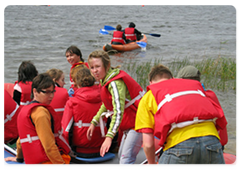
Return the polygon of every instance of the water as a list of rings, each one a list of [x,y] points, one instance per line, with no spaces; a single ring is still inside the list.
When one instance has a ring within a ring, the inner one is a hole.
[[[31,60],[35,65],[40,73],[44,72],[51,68],[57,68],[61,69],[65,72],[67,83],[65,87],[69,88],[69,77],[70,65],[67,61],[65,55],[65,50],[71,45],[77,45],[81,50],[85,61],[92,50],[101,49],[104,44],[110,42],[112,36],[106,35],[99,35],[98,31],[106,25],[115,26],[120,23],[124,29],[130,22],[134,22],[137,29],[143,32],[161,34],[160,38],[148,36],[148,45],[146,51],[136,50],[131,52],[127,52],[111,56],[112,65],[124,64],[131,60],[135,60],[143,62],[156,58],[162,58],[164,63],[169,63],[175,58],[182,59],[186,57],[194,61],[209,57],[216,58],[219,56],[236,59],[236,11],[234,7],[230,6],[142,6],[137,6],[9,6],[5,8],[4,15],[4,82],[12,83],[17,80],[17,71],[20,64],[23,60]],[[236,154],[236,91],[230,91],[226,92],[216,92],[228,120],[228,129],[229,141],[226,147],[226,152]]]

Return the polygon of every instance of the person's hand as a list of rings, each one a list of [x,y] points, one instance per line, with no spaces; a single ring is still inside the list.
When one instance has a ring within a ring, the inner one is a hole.
[[[106,137],[100,149],[100,154],[103,158],[106,152],[108,152],[108,151],[111,146],[112,142],[112,138],[108,137]]]
[[[90,140],[91,140],[93,132],[95,128],[96,127],[92,124],[91,124],[87,131],[87,139]]]
[[[17,157],[8,157],[3,159],[7,162],[8,161],[17,162],[16,158],[17,160]]]
[[[71,149],[68,155],[71,157],[76,158],[77,157]]]

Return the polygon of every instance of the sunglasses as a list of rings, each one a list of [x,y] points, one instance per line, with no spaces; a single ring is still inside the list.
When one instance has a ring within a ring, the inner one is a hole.
[[[41,91],[41,92],[48,95],[52,93],[53,95],[56,91],[57,90],[49,91],[39,90]]]

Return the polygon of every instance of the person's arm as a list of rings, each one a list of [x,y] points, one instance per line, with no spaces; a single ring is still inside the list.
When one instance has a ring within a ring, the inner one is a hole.
[[[66,106],[65,106],[61,122],[62,130],[63,128],[63,133],[62,135],[68,143],[69,145],[70,141],[69,136],[70,130],[72,126],[73,122],[74,124],[73,119],[72,104],[70,100],[68,102],[67,100]]]
[[[106,136],[111,138],[113,139],[116,133],[117,133],[122,120],[125,107],[125,103],[127,87],[123,80],[115,80],[110,83],[108,87],[108,91],[109,91],[112,97],[112,101],[113,109],[114,114],[112,116],[110,126],[106,135]]]
[[[120,125],[122,120],[124,111],[126,94],[126,90],[127,88],[123,80],[117,80],[113,81],[109,84],[108,89],[112,96],[112,102],[114,114],[112,116],[110,126],[106,135],[106,137],[100,149],[100,156],[101,154],[102,158],[109,149],[112,143],[112,140],[118,131]]]
[[[15,102],[19,105],[20,105],[21,96],[21,92],[20,92],[16,90],[14,90],[13,94],[13,98]]]
[[[155,164],[155,150],[154,137],[153,133],[144,133],[142,134],[143,140],[143,147],[146,157],[148,161],[148,164]]]
[[[129,43],[128,42],[126,38],[124,31],[122,37],[125,42],[125,43]]]
[[[136,117],[135,126],[135,130],[143,135],[143,148],[147,159],[149,164],[154,164],[155,162],[155,153],[154,134],[153,136],[155,123],[154,116],[155,112],[156,114],[157,108],[157,104],[155,99],[151,91],[148,91],[142,98],[139,103],[137,112]]]
[[[23,163],[24,162],[22,150],[20,142],[20,138],[19,137],[16,143],[17,149],[17,153],[16,157],[8,157],[4,159],[7,163],[7,161],[18,162]]]
[[[62,158],[58,148],[56,144],[55,138],[51,128],[51,117],[49,111],[44,107],[40,106],[33,109],[31,116],[31,117],[36,129],[36,131],[43,147],[47,156],[52,163],[55,164],[64,164],[65,162]]]
[[[137,35],[141,35],[142,33],[135,28],[135,31],[134,31]]]

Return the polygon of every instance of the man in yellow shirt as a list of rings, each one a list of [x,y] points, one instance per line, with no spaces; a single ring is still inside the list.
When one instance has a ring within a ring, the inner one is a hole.
[[[222,111],[218,106],[205,96],[205,95],[201,85],[198,81],[193,80],[173,79],[172,74],[168,68],[162,65],[158,65],[152,69],[149,75],[150,86],[147,87],[148,91],[140,101],[136,117],[135,130],[142,133],[143,137],[143,148],[149,164],[155,163],[155,157],[154,136],[160,138],[160,146],[164,147],[164,151],[158,163],[174,164],[187,163],[192,163],[196,164],[201,163],[207,164],[208,163],[224,163],[224,160],[218,133],[216,128],[224,128],[226,125],[226,120]]]

